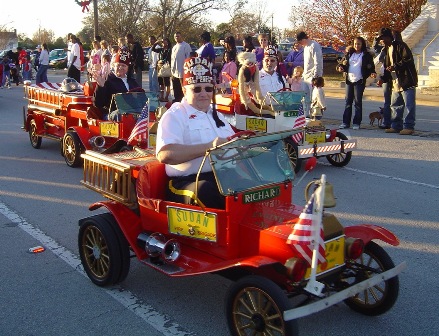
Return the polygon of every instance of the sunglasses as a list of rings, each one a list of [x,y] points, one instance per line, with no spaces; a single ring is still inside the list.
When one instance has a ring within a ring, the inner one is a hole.
[[[203,87],[195,86],[197,87],[190,88],[192,89],[194,93],[201,93],[203,89]],[[214,88],[213,86],[206,86],[208,87],[204,87],[204,91],[209,93],[213,92]]]

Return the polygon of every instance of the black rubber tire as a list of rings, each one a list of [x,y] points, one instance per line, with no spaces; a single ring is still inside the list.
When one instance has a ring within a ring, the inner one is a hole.
[[[340,167],[346,166],[350,161],[352,156],[352,151],[348,151],[350,152],[344,153],[330,154],[326,156],[327,159],[333,166]],[[332,141],[348,140],[347,136],[341,132],[337,132],[335,137]]]
[[[64,157],[66,164],[70,167],[75,167],[82,166],[83,160],[80,155],[84,152],[84,149],[78,135],[73,131],[67,131],[64,137],[63,142],[63,149]]]
[[[286,321],[283,320],[283,312],[293,307],[285,293],[279,286],[270,280],[264,277],[253,275],[249,275],[239,280],[231,286],[226,296],[226,302],[225,307],[228,326],[230,332],[232,336],[251,335],[267,335],[290,336],[298,335],[298,324],[296,320]]]
[[[78,245],[81,262],[87,275],[93,283],[99,286],[106,286],[116,284],[124,280],[128,273],[130,265],[129,249],[124,236],[120,231],[115,230],[117,224],[111,214],[101,214],[85,219],[81,224],[78,235]]]
[[[298,158],[299,153],[298,150],[298,146],[296,142],[292,139],[291,138],[287,138],[284,140],[287,152],[289,156],[294,169],[295,173],[299,172],[301,168],[302,161],[303,160]]]
[[[362,292],[355,296],[347,299],[343,302],[353,310],[364,315],[371,316],[375,316],[380,315],[388,311],[395,303],[398,297],[399,291],[399,278],[396,276]],[[377,269],[377,273],[366,271],[366,274],[362,273],[360,280],[361,281],[373,276],[378,273],[381,273],[395,267],[393,261],[383,248],[374,242],[369,242],[366,246],[362,256],[355,262]]]
[[[33,118],[30,122],[29,129],[29,136],[30,142],[33,148],[38,149],[41,147],[42,139],[43,138],[35,134],[37,134],[37,128],[36,123],[34,119]]]

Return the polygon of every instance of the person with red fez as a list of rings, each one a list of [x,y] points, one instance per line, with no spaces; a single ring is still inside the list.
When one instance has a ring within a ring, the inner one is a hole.
[[[103,114],[109,117],[103,119],[118,120],[118,114],[115,112],[116,108],[114,101],[112,98],[114,94],[127,92],[131,90],[141,89],[135,79],[127,76],[130,60],[130,55],[128,49],[119,49],[113,64],[113,72],[110,72],[106,80],[101,76],[94,74],[94,79],[97,81],[98,85],[95,98],[95,106],[98,107]]]
[[[196,204],[216,208],[225,208],[224,198],[220,193],[208,160],[205,161],[198,179],[198,189],[195,196],[196,177],[206,151],[228,141],[226,138],[234,134],[232,127],[227,123],[222,115],[218,113],[211,104],[215,90],[212,69],[213,64],[208,59],[200,57],[186,58],[184,65],[183,90],[184,96],[181,102],[176,102],[164,114],[161,118],[158,125],[156,144],[156,154],[159,161],[166,164],[166,172],[170,179],[167,192],[167,200],[188,204]]]
[[[278,53],[276,48],[272,45],[268,45],[264,50],[264,56],[262,62],[262,68],[259,72],[259,83],[261,91],[262,96],[265,97],[268,92],[276,92],[285,88],[287,83],[285,78],[281,74],[279,66]]]

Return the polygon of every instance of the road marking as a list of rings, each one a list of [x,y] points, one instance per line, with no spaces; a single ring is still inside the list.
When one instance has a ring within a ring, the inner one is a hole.
[[[138,303],[142,301],[129,291],[119,286],[114,286],[110,288],[102,288],[107,293],[126,308],[142,319],[152,327],[166,336],[188,336],[196,334],[186,331],[176,323],[170,320],[170,318],[154,310],[152,306],[146,304]],[[8,208],[4,203],[0,202],[0,213],[17,225],[24,231],[37,240],[45,247],[77,271],[82,275],[88,278],[84,271],[79,257],[58,243],[39,229],[34,227],[23,218],[13,211]]]
[[[418,182],[406,179],[396,177],[379,173],[375,173],[358,169],[347,167],[342,167],[342,169],[344,169],[368,175],[394,180],[401,182],[419,186],[421,186],[439,190],[439,186],[437,185],[429,184],[421,182]],[[319,161],[319,165],[332,166],[330,163],[320,162]]]

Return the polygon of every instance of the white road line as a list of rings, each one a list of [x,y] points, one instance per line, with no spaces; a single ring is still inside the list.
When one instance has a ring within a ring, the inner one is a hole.
[[[114,286],[103,290],[126,308],[135,314],[158,331],[167,336],[189,336],[195,334],[186,331],[176,323],[171,321],[168,317],[154,310],[150,305],[139,303],[141,300],[129,291],[124,289],[120,286]],[[87,276],[83,269],[80,259],[73,253],[59,244],[40,230],[34,227],[16,213],[8,208],[4,203],[0,202],[0,213],[17,225],[24,231],[37,240],[45,247],[85,277]]]
[[[344,169],[368,175],[394,180],[401,182],[410,184],[420,186],[426,187],[434,189],[439,189],[438,185],[429,184],[421,182],[418,182],[397,177],[383,174],[379,173],[375,173],[358,169],[347,167],[342,167],[342,169]],[[332,166],[330,163],[320,162],[319,161],[318,165]]]

